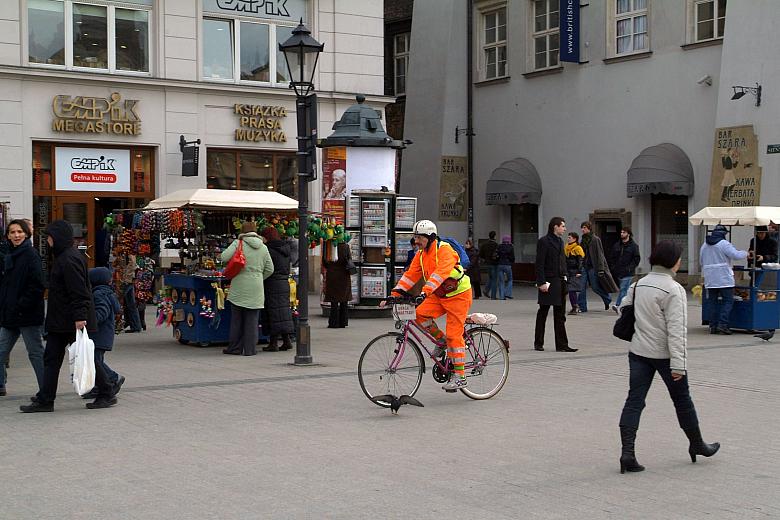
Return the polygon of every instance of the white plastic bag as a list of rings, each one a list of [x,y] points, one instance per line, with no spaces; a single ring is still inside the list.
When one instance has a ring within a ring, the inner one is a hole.
[[[83,395],[89,392],[95,386],[94,343],[89,337],[86,328],[82,328],[76,332],[76,341],[71,344],[67,347],[70,373],[72,383],[76,391],[79,395]]]

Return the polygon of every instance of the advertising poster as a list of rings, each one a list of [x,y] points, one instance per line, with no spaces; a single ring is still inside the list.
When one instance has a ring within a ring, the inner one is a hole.
[[[761,169],[758,164],[757,155],[758,140],[752,125],[729,127],[716,129],[709,197],[709,206],[731,206],[735,207],[760,205]]]
[[[322,167],[323,179],[322,183],[323,191],[323,201],[322,208],[323,214],[335,218],[337,222],[343,224],[345,220],[347,185],[347,180],[346,147],[330,147],[323,149],[323,162]]]
[[[441,156],[440,184],[439,211],[439,220],[444,221],[465,221],[467,214],[467,158],[459,156]]]
[[[77,148],[55,147],[56,176],[56,189],[66,191],[121,192],[130,192],[130,150]]]

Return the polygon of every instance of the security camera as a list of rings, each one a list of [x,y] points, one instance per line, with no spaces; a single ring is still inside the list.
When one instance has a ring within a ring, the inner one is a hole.
[[[711,86],[713,81],[711,76],[709,75],[705,75],[697,80],[697,84],[709,86]]]

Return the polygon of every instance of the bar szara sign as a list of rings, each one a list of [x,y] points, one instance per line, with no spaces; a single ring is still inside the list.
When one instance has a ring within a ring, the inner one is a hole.
[[[135,111],[135,106],[139,100],[121,100],[121,94],[114,92],[108,98],[96,97],[58,95],[53,98],[52,107],[54,118],[52,122],[52,128],[53,132],[129,135],[141,135],[141,119]]]
[[[760,204],[760,192],[762,171],[758,164],[757,155],[758,140],[752,125],[721,128],[716,129],[709,197],[709,206],[756,206]]]
[[[234,114],[239,116],[239,122],[240,128],[235,129],[235,141],[261,142],[287,142],[286,134],[282,129],[281,119],[287,117],[287,108],[278,106],[234,104]]]
[[[446,221],[462,221],[466,220],[467,169],[467,158],[460,156],[442,156],[441,159],[439,213],[439,220]]]

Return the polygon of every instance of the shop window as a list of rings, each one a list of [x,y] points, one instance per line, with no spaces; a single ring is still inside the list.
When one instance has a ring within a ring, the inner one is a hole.
[[[207,188],[214,189],[237,189],[237,181],[236,177],[237,167],[237,160],[235,152],[222,152],[208,151],[207,158]]]
[[[726,8],[727,0],[688,0],[688,9],[689,27],[691,35],[689,42],[693,43],[711,40],[722,39],[724,34],[725,28]]]
[[[483,79],[488,80],[507,76],[507,60],[506,7],[501,8],[482,13],[482,59]]]
[[[65,65],[64,3],[56,2],[49,0],[28,0],[28,59],[31,64]]]
[[[681,272],[687,272],[688,262],[688,197],[684,196],[666,195],[652,195],[652,246],[663,240],[670,240],[678,243],[682,248]]]
[[[151,185],[153,172],[152,167],[151,150],[136,150],[132,152],[133,192],[151,192]]]
[[[278,50],[278,43],[286,40],[291,34],[292,28],[271,24],[216,18],[203,18],[204,45],[203,70],[203,78],[207,80],[248,81],[275,85],[289,81],[287,69],[283,56]],[[236,71],[233,64],[237,62],[238,66]]]
[[[609,54],[612,57],[641,52],[649,51],[648,0],[611,0],[609,9],[609,31],[610,35]]]
[[[559,66],[560,33],[559,29],[560,17],[558,0],[533,0],[533,31],[532,35],[533,43],[533,56],[534,70],[540,70]]]
[[[538,219],[538,206],[534,204],[520,204],[518,205],[511,205],[511,218],[512,240],[514,246],[516,263],[534,263],[536,259],[536,247],[539,236]]]
[[[102,2],[98,5],[70,0],[29,0],[27,6],[28,60],[31,65],[56,66],[68,69],[84,69],[115,73],[149,73],[151,0],[124,0],[119,7],[110,2]],[[125,4],[139,4],[139,9],[128,8]]]
[[[207,187],[215,189],[237,189],[253,191],[276,191],[294,198],[297,192],[297,166],[296,157],[291,154],[275,154],[271,152],[240,150],[221,150],[209,149],[207,153]]]
[[[280,156],[276,158],[277,184],[277,191],[286,196],[297,199],[298,174],[297,159],[293,156]]]
[[[249,152],[241,152],[239,155],[240,159],[239,164],[239,181],[240,189],[254,191],[274,191],[273,166],[273,156]]]
[[[409,65],[410,37],[410,33],[403,33],[395,35],[394,42],[394,75],[395,95],[399,96],[406,93],[406,80],[408,73]]]
[[[32,163],[33,169],[33,185],[35,190],[40,191],[47,191],[52,189],[52,157],[51,146],[46,144],[33,144],[33,159]]]

